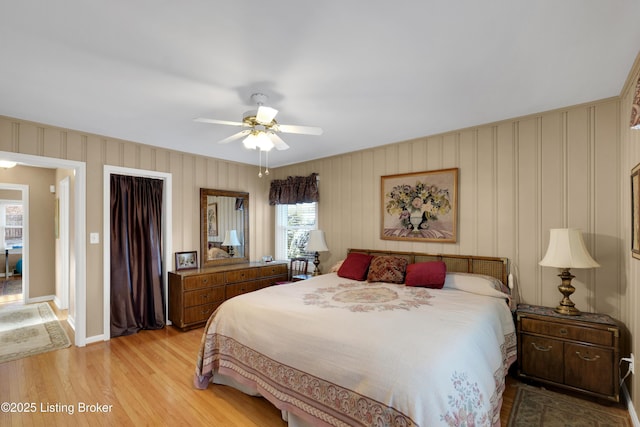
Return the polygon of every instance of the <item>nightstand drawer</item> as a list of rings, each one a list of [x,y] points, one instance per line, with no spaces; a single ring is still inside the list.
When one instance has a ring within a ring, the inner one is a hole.
[[[218,273],[216,274],[210,274],[200,275],[189,277],[184,278],[183,285],[185,290],[190,290],[204,288],[212,286],[224,284],[224,277],[223,273]]]
[[[563,382],[563,341],[524,334],[521,336],[522,342],[521,357],[522,372],[527,375],[555,382]]]
[[[614,332],[609,330],[584,327],[546,321],[525,317],[521,318],[521,331],[535,333],[542,335],[595,344],[608,346],[612,346],[614,342]]]
[[[613,368],[613,350],[570,343],[565,343],[565,381],[573,386],[594,392],[609,395],[614,394],[616,385],[615,380],[611,374]]]
[[[192,291],[184,292],[184,307],[190,307],[224,300],[225,294],[225,286],[218,286],[212,288]]]

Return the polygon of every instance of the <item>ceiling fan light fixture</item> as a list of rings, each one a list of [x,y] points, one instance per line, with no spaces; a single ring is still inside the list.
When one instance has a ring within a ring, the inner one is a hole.
[[[257,136],[256,146],[262,151],[269,151],[274,147],[274,143],[268,135],[264,132],[259,132]]]
[[[243,143],[244,147],[251,150],[252,149],[256,149],[257,147],[258,138],[257,137],[254,133],[255,132],[251,132],[243,141]]]

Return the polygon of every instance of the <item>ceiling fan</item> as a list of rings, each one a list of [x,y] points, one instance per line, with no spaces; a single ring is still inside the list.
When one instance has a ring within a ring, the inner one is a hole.
[[[241,122],[204,118],[197,118],[193,120],[199,122],[244,127],[245,129],[218,142],[224,144],[245,137],[243,141],[244,146],[249,149],[259,149],[262,151],[268,151],[275,147],[277,150],[285,150],[290,147],[279,137],[278,133],[303,134],[308,135],[321,135],[323,131],[318,127],[279,124],[275,119],[278,110],[264,105],[268,97],[261,93],[255,93],[251,95],[251,100],[257,104],[257,109],[248,111],[243,114],[243,118]]]

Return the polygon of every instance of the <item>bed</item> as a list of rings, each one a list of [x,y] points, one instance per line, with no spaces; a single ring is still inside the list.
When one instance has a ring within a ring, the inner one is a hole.
[[[350,249],[345,262],[330,273],[292,284],[273,286],[227,300],[210,317],[204,331],[197,361],[194,383],[197,388],[206,389],[211,383],[230,385],[248,394],[261,395],[281,410],[290,426],[324,425],[339,426],[400,426],[475,425],[498,426],[506,373],[516,357],[515,331],[508,287],[508,261],[503,258]],[[356,258],[363,266],[368,259],[364,279],[361,275],[362,265],[353,263]]]

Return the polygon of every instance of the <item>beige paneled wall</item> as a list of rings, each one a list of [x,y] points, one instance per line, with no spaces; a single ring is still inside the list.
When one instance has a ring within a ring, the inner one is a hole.
[[[625,275],[624,284],[621,289],[622,299],[625,315],[623,320],[631,335],[631,344],[630,351],[634,353],[637,365],[640,352],[640,345],[636,338],[640,329],[640,294],[639,290],[640,278],[640,260],[632,258],[630,253],[631,243],[631,200],[630,175],[631,171],[640,161],[640,130],[632,130],[629,126],[631,111],[631,107],[635,93],[637,80],[640,76],[640,54],[636,60],[621,94],[621,111],[619,123],[621,134],[622,170],[619,178],[623,184],[621,189],[620,196],[622,208],[621,225],[623,232],[624,249],[622,255],[618,260]],[[640,397],[638,392],[640,384],[636,373],[630,380],[630,392],[636,413],[640,408]]]
[[[577,290],[573,299],[581,310],[607,313],[619,318],[623,312],[621,296],[625,285],[619,261],[624,246],[620,228],[621,206],[620,195],[619,102],[616,98],[390,145],[280,168],[273,172],[273,178],[320,173],[319,226],[325,231],[330,252],[320,255],[324,270],[345,256],[347,248],[353,247],[509,257],[523,300],[530,303],[555,306],[560,299],[558,271],[537,265],[545,252],[550,228],[575,226],[583,230],[588,248],[603,267],[592,270],[575,270]],[[380,240],[380,176],[385,175],[441,169],[459,167],[459,216],[458,243],[452,244],[404,242]]]
[[[131,142],[74,131],[0,116],[0,151],[5,151],[85,162],[87,173],[86,193],[87,198],[86,225],[87,233],[102,231],[103,203],[102,195],[103,165],[109,165],[171,173],[173,181],[173,223],[171,227],[173,245],[172,252],[199,249],[199,187],[243,191],[250,193],[250,231],[251,237],[250,256],[252,260],[273,252],[273,231],[268,231],[269,238],[263,238],[263,232],[266,227],[273,229],[273,209],[265,208],[268,204],[268,181],[257,178],[257,167],[157,148]],[[87,299],[87,337],[102,335],[103,329],[102,245],[87,245],[86,291]],[[41,261],[50,267],[37,270],[47,274],[48,280],[37,280],[32,273],[32,286],[38,286],[38,295],[53,294],[55,277],[53,244],[51,240],[49,253]],[[52,177],[46,183],[46,192],[56,176],[51,171]],[[53,212],[53,203],[50,209],[41,209],[42,212]],[[36,258],[32,257],[32,266]],[[52,225],[52,220],[46,223]]]

